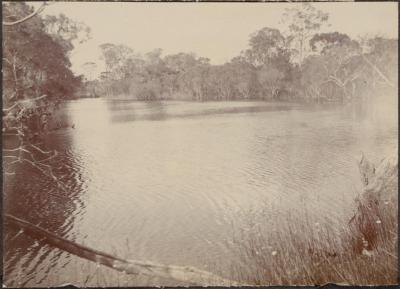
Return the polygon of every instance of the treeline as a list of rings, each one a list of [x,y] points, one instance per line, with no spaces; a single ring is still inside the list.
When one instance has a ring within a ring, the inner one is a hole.
[[[337,32],[320,33],[321,28],[328,23],[329,15],[318,10],[308,3],[304,3],[301,7],[286,10],[284,17],[288,28],[284,33],[277,29],[266,27],[250,35],[249,48],[227,63],[220,65],[211,65],[209,59],[197,56],[191,53],[180,53],[163,57],[161,49],[157,49],[143,56],[134,52],[132,48],[126,46],[107,43],[100,46],[106,66],[106,71],[102,73],[99,80],[90,81],[86,84],[94,90],[96,95],[117,96],[123,95],[139,100],[151,100],[174,99],[207,101],[208,100],[288,100],[322,102],[345,102],[367,98],[378,91],[389,91],[396,94],[398,48],[397,39],[387,39],[379,36],[355,40],[345,34]]]
[[[3,18],[2,56],[3,78],[3,132],[12,132],[21,137],[44,130],[49,116],[61,100],[72,98],[77,90],[82,84],[82,78],[74,75],[70,68],[71,66],[69,56],[74,47],[74,41],[84,41],[88,36],[90,31],[84,24],[74,22],[64,15],[54,16],[41,16],[40,12],[45,8],[45,4],[35,11],[32,7],[23,2],[2,2]]]

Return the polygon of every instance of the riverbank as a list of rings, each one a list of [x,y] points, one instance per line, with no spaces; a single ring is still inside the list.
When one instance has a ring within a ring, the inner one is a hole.
[[[248,284],[259,285],[302,285],[311,284],[322,285],[328,283],[333,283],[351,285],[360,285],[397,284],[397,273],[396,269],[398,257],[397,237],[398,229],[397,221],[398,215],[398,161],[397,157],[387,159],[376,166],[363,157],[360,163],[360,170],[364,186],[363,190],[355,201],[354,206],[354,216],[346,223],[334,224],[327,219],[324,223],[315,223],[312,218],[298,219],[294,214],[282,215],[274,221],[280,223],[276,231],[263,231],[262,223],[267,221],[274,212],[273,208],[265,209],[250,217],[253,223],[261,223],[260,227],[254,226],[250,232],[243,232],[237,240],[238,252],[242,260],[242,266],[233,266],[232,273],[237,279]]]

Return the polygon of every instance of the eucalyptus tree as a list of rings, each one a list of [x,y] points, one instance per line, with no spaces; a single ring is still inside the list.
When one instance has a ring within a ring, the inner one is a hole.
[[[261,29],[250,35],[249,44],[250,48],[243,52],[244,57],[252,64],[257,67],[269,64],[274,61],[282,57],[285,57],[287,52],[285,44],[285,38],[278,29],[266,27]]]
[[[359,85],[361,85],[360,81],[363,81],[363,67],[360,62],[360,58],[362,51],[358,42],[351,39],[348,35],[336,32],[315,34],[309,42],[312,49],[316,53],[306,58],[303,64],[302,75],[303,83],[309,96],[320,101],[322,97],[326,99],[347,101],[352,100],[356,97],[356,92]]]
[[[309,3],[305,2],[293,8],[286,8],[281,21],[288,26],[287,44],[293,48],[296,53],[292,55],[294,62],[302,64],[305,57],[307,57],[310,51],[309,43],[309,39],[323,27],[328,25],[329,14],[317,9]]]
[[[246,60],[255,67],[260,95],[264,99],[272,99],[277,98],[280,92],[284,90],[285,82],[291,72],[292,66],[290,62],[290,50],[287,46],[287,40],[278,29],[266,27],[250,35],[249,46],[251,47],[242,53]]]

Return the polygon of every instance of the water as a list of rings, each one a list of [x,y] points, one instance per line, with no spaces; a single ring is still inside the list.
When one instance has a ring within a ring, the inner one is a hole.
[[[190,265],[226,276],[235,257],[232,251],[232,238],[237,230],[246,226],[247,213],[266,204],[273,204],[282,214],[307,211],[308,217],[335,222],[350,216],[355,197],[361,188],[357,162],[362,152],[375,163],[397,151],[397,113],[385,114],[386,118],[364,119],[347,108],[307,108],[300,105],[257,102],[133,102],[121,100],[85,99],[68,103],[64,109],[65,116],[74,127],[57,131],[48,136],[43,145],[48,149],[56,149],[60,154],[53,164],[55,172],[69,189],[64,193],[49,180],[27,166],[16,168],[16,177],[6,177],[4,200],[5,211],[73,241],[129,259],[137,259],[176,265]],[[6,286],[52,286],[70,283],[80,286],[177,284],[168,280],[126,276],[51,247],[13,228],[9,228],[5,233],[5,254],[4,258],[5,282]]]

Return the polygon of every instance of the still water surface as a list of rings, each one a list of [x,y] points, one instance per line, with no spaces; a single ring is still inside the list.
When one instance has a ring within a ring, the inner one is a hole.
[[[84,99],[70,102],[65,106],[65,116],[74,127],[53,132],[44,143],[46,147],[61,152],[55,163],[55,171],[68,188],[68,192],[60,192],[51,181],[36,174],[26,167],[18,168],[17,177],[6,179],[4,201],[5,211],[81,244],[126,258],[147,260],[161,263],[194,266],[228,276],[230,264],[235,261],[235,254],[231,254],[235,231],[246,226],[246,213],[266,203],[275,205],[283,213],[307,210],[310,218],[336,221],[349,217],[354,199],[361,187],[357,163],[362,151],[373,161],[377,162],[397,149],[397,118],[371,121],[343,108],[308,108],[298,105],[257,102],[135,102],[120,100]],[[5,283],[9,286],[53,286],[69,282],[78,285],[138,285],[169,284],[165,281],[146,279],[127,279],[117,273],[48,246],[11,228],[5,235]]]

